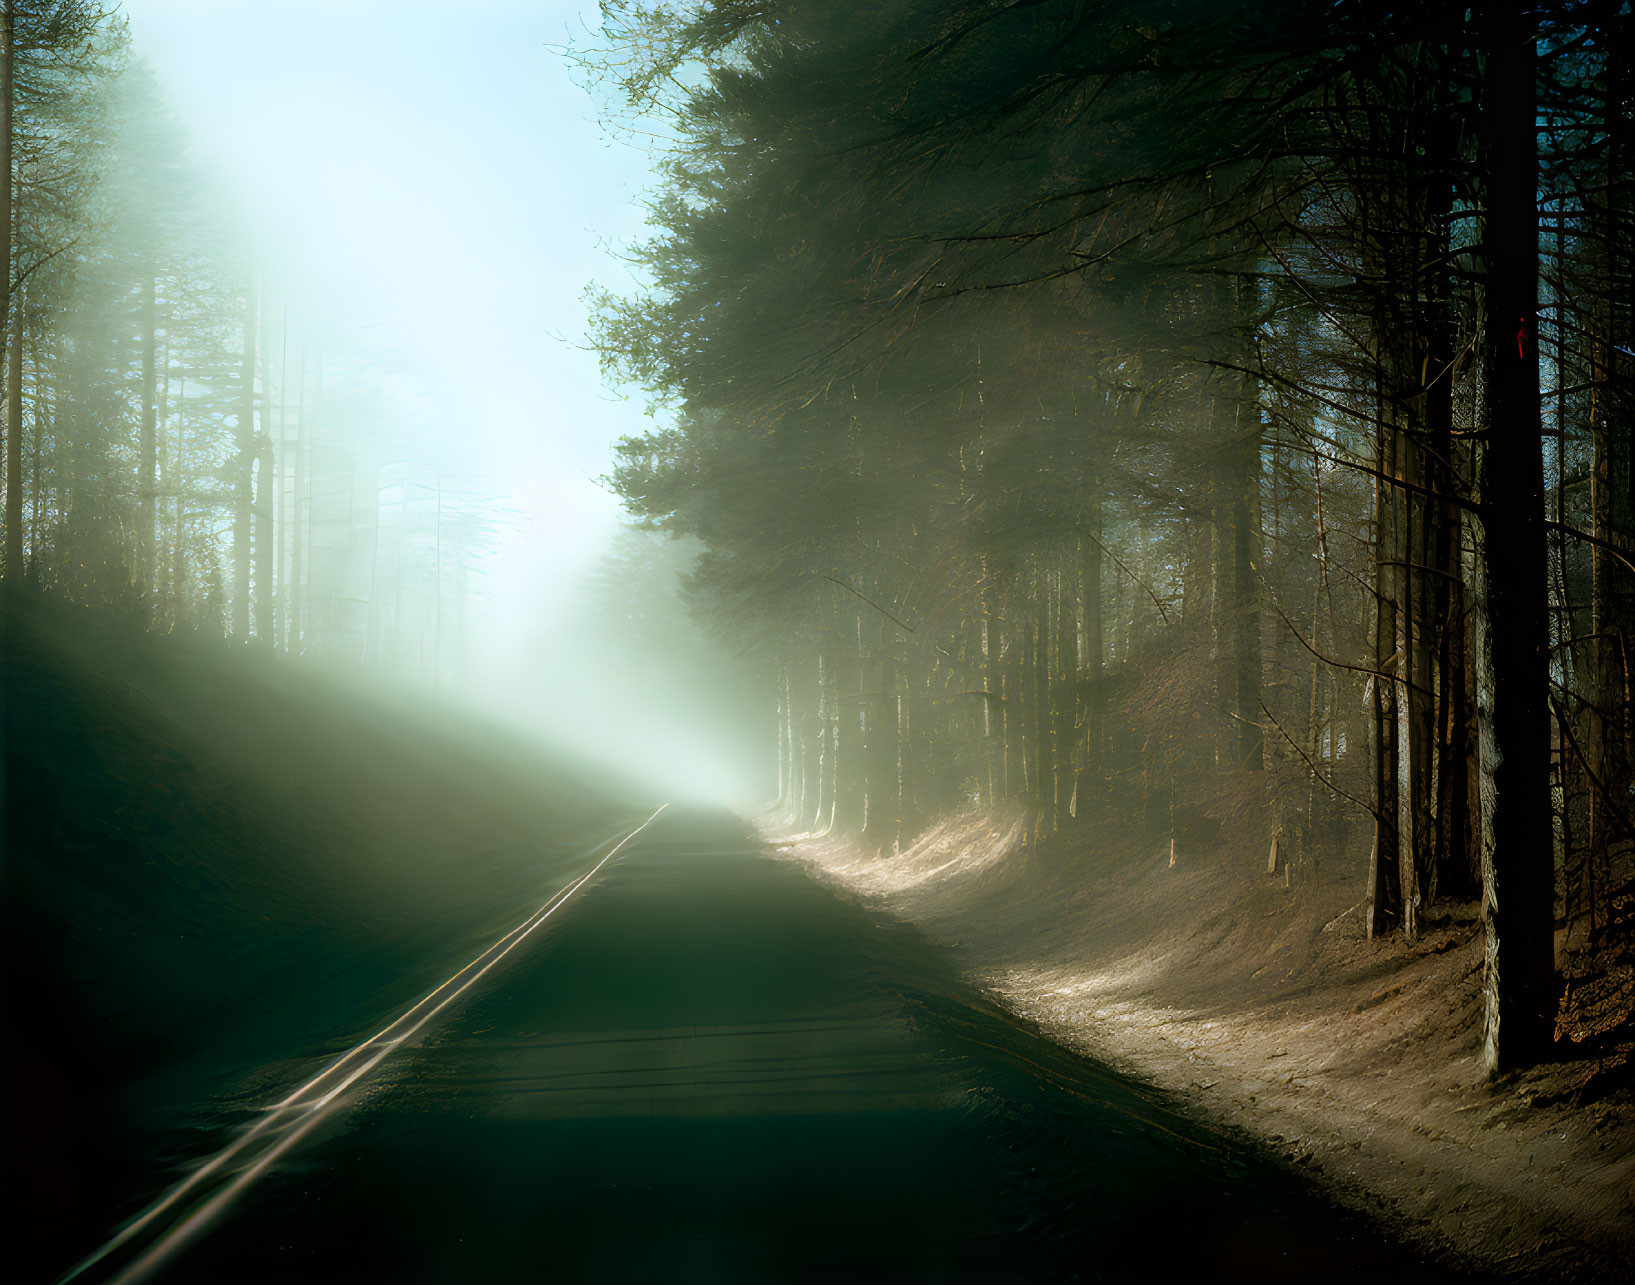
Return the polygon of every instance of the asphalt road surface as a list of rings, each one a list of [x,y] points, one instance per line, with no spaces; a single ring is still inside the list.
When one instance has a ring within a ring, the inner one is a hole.
[[[278,1120],[79,1280],[118,1279],[140,1261],[151,1280],[201,1282],[732,1282],[1178,1280],[1446,1279],[1357,1218],[1328,1207],[1303,1181],[1238,1143],[1173,1113],[1158,1096],[1039,1038],[961,982],[945,954],[764,856],[744,822],[728,814],[670,810],[655,820],[553,915],[427,1022],[354,1079],[338,1073],[306,1098],[326,1110]]]

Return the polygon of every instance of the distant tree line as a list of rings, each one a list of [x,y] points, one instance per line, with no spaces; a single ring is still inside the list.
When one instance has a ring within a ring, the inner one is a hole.
[[[332,353],[326,370],[321,333],[256,249],[251,223],[199,166],[148,65],[130,57],[125,18],[101,0],[13,0],[0,10],[0,172],[9,177],[0,226],[10,265],[4,331],[4,451],[0,455],[0,574],[82,602],[132,609],[158,630],[197,629],[294,651],[327,650],[425,677],[441,670],[445,639],[457,639],[472,555],[492,520],[411,458],[371,373]]]
[[[605,2],[601,45],[582,56],[605,101],[665,137],[655,236],[639,251],[653,288],[629,297],[591,292],[607,371],[647,389],[662,425],[620,445],[612,481],[641,522],[703,541],[692,600],[725,641],[763,669],[779,707],[782,798],[800,819],[891,848],[952,807],[1025,808],[1034,840],[1096,822],[1140,826],[1185,860],[1207,847],[1266,853],[1295,877],[1340,846],[1356,852],[1369,933],[1416,936],[1448,903],[1481,897],[1488,931],[1486,1059],[1496,1069],[1540,1057],[1556,1034],[1558,926],[1605,951],[1627,951],[1635,889],[1630,653],[1635,587],[1631,12],[1620,0],[1389,5],[1367,0],[905,0],[891,4],[702,0],[675,6]]]

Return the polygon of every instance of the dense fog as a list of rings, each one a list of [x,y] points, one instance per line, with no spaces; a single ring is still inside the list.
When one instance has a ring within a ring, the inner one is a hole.
[[[639,280],[627,250],[642,234],[652,158],[648,139],[609,131],[607,113],[563,52],[591,31],[576,4],[475,4],[453,21],[441,6],[371,2],[256,6],[163,1],[125,6],[128,48],[107,28],[97,58],[116,82],[111,153],[93,199],[114,215],[96,228],[127,277],[153,277],[163,555],[151,594],[166,621],[203,608],[210,574],[225,577],[212,612],[232,593],[231,497],[206,493],[203,477],[225,463],[242,393],[220,367],[246,306],[255,309],[255,430],[273,438],[267,521],[279,558],[251,568],[249,633],[289,651],[358,663],[368,674],[468,706],[682,793],[745,801],[776,788],[769,766],[752,767],[763,716],[731,659],[697,669],[703,641],[674,594],[687,563],[652,536],[652,554],[676,580],[662,606],[618,600],[615,569],[643,560],[629,537],[616,547],[621,505],[604,482],[613,441],[645,424],[645,406],[604,381],[587,336],[585,290],[594,280],[627,287]],[[30,530],[48,530],[67,500],[53,491]],[[138,226],[121,215],[139,200],[151,221]]]

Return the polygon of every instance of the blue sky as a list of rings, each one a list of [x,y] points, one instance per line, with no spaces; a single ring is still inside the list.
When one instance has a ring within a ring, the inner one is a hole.
[[[413,416],[435,431],[446,463],[472,468],[523,513],[521,528],[489,571],[489,587],[507,611],[536,609],[575,579],[617,519],[617,505],[591,480],[606,469],[610,441],[645,424],[639,403],[617,401],[601,387],[594,357],[579,348],[585,323],[579,293],[593,277],[618,289],[632,281],[625,265],[606,251],[640,237],[648,162],[642,151],[604,136],[592,104],[555,50],[594,17],[594,6],[559,0],[467,0],[457,5],[375,0],[127,0],[134,48],[153,64],[200,155],[259,217],[270,254],[298,266],[310,305],[363,346],[391,353],[412,373],[399,391]]]
[[[293,283],[291,304],[323,316],[327,330],[406,373],[389,381],[410,431],[428,431],[444,477],[462,468],[521,514],[517,527],[485,567],[486,592],[467,634],[481,640],[458,689],[490,713],[688,792],[724,795],[744,789],[731,770],[732,729],[706,726],[675,674],[632,674],[602,654],[605,643],[580,629],[574,591],[617,527],[620,507],[594,480],[609,468],[611,441],[649,426],[640,401],[620,401],[603,390],[595,357],[583,350],[582,290],[593,279],[619,291],[636,283],[615,252],[642,237],[649,157],[604,135],[594,105],[557,51],[596,11],[571,0],[467,0],[433,5],[404,0],[127,0],[134,48],[151,62],[203,160],[258,221],[265,251]]]

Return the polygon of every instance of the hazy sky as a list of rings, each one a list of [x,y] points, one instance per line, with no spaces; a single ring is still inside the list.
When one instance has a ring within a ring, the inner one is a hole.
[[[435,429],[446,469],[478,466],[521,513],[518,531],[486,568],[488,593],[474,624],[483,663],[459,688],[494,713],[678,789],[728,795],[745,789],[731,727],[712,724],[686,674],[624,659],[616,640],[591,638],[570,595],[619,522],[619,504],[592,480],[608,470],[611,440],[648,425],[639,402],[610,398],[583,343],[581,292],[592,278],[619,290],[633,284],[629,269],[610,252],[641,238],[649,161],[644,152],[605,137],[591,102],[554,49],[581,32],[595,5],[568,0],[462,0],[460,4],[389,0],[127,0],[135,51],[151,62],[202,158],[260,218],[265,246],[338,336],[408,366],[409,377],[393,387],[410,427]]]
[[[302,265],[318,306],[360,344],[405,355],[416,374],[419,414],[437,422],[449,457],[482,466],[523,512],[522,533],[487,577],[502,599],[537,587],[539,600],[574,577],[617,517],[617,503],[590,480],[607,469],[609,441],[644,425],[639,404],[614,401],[601,389],[594,357],[576,349],[584,328],[579,293],[592,277],[616,287],[629,283],[628,269],[604,251],[640,236],[647,157],[602,135],[589,100],[554,50],[595,14],[594,4],[563,0],[462,0],[461,4],[384,0],[126,0],[134,48],[152,63],[200,153],[263,218],[274,252]]]

